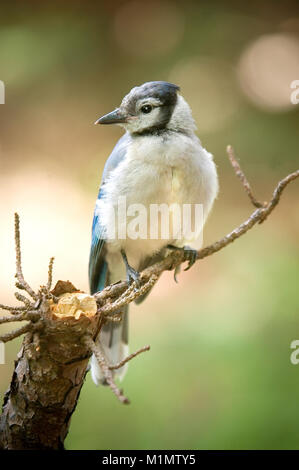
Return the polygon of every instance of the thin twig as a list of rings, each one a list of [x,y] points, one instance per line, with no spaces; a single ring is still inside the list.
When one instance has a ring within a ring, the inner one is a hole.
[[[12,322],[23,321],[31,321],[35,323],[36,322],[41,318],[41,312],[38,310],[24,310],[26,311],[10,316],[6,316],[0,317],[0,324]]]
[[[26,319],[26,313],[24,312],[25,313],[21,313],[11,316],[6,316],[0,317],[0,324],[8,323],[11,322],[22,321]]]
[[[33,299],[37,300],[38,296],[37,295],[25,280],[23,274],[22,269],[21,258],[20,235],[20,223],[19,216],[16,212],[15,215],[15,239],[16,261],[16,275],[18,282],[18,287],[25,290]]]
[[[147,282],[144,283],[141,287],[137,288],[135,281],[114,303],[108,303],[102,307],[100,307],[98,311],[103,315],[110,314],[118,310],[129,303],[130,303],[139,297],[145,294],[148,290],[152,288],[157,281],[159,277],[154,274],[152,274]]]
[[[118,399],[121,402],[125,404],[129,404],[129,400],[123,395],[122,391],[118,388],[113,379],[113,375],[109,368],[106,358],[100,343],[96,344],[90,336],[86,335],[83,339],[84,344],[90,349],[95,356],[101,369],[101,370],[106,381],[112,391]]]
[[[128,362],[137,356],[141,353],[150,350],[150,345],[148,345],[141,348],[128,356],[124,359],[118,363],[114,365],[110,365],[109,368],[111,370],[119,369],[120,368]]]
[[[50,291],[52,285],[53,275],[53,271],[54,257],[51,257],[50,259],[48,271],[48,277],[47,286],[46,286],[48,291]]]
[[[0,341],[1,341],[5,343],[14,339],[28,332],[33,329],[33,327],[32,323],[28,323],[22,327],[0,336]]]
[[[0,309],[8,311],[11,313],[18,313],[22,311],[25,311],[27,308],[23,306],[17,307],[8,306],[3,304],[0,304]]]
[[[250,185],[235,156],[234,148],[230,145],[228,145],[227,148],[227,153],[228,155],[233,168],[237,176],[241,181],[246,192],[250,200],[255,207],[259,208],[264,207],[266,203],[262,203],[257,200],[254,196]]]
[[[33,306],[33,305],[28,298],[27,298],[18,292],[15,292],[14,294],[17,300],[19,300],[19,301],[24,303],[26,309],[27,308],[32,308]]]
[[[279,202],[283,191],[289,183],[293,181],[299,177],[299,168],[298,170],[290,174],[279,182],[273,193],[271,201],[269,202],[267,208],[267,212],[266,210],[261,218],[260,224],[261,223],[265,221],[265,220],[277,205]]]

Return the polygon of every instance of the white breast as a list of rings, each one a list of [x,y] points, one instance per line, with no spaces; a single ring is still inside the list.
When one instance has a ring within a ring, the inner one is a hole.
[[[218,191],[218,184],[216,170],[211,154],[201,147],[200,141],[196,137],[192,137],[179,133],[170,133],[165,139],[160,136],[144,136],[133,139],[125,158],[116,169],[112,171],[104,185],[104,197],[98,208],[101,223],[108,228],[113,223],[112,219],[117,212],[119,197],[125,197],[127,206],[134,204],[142,204],[149,212],[150,204],[203,204],[204,214],[204,220],[207,217]],[[109,252],[117,252],[121,247],[125,249],[130,263],[134,266],[138,265],[141,258],[151,255],[173,240],[157,239],[141,239],[133,240],[128,239],[111,241],[107,244]],[[191,240],[182,240],[180,246]],[[116,226],[116,235],[119,235]]]

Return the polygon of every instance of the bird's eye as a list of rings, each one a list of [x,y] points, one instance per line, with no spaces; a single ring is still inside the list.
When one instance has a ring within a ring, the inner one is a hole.
[[[152,106],[150,105],[145,105],[141,107],[141,112],[145,114],[147,114],[151,112],[152,110]]]

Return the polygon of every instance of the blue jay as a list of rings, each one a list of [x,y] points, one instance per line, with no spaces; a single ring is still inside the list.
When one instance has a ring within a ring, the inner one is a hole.
[[[89,264],[89,278],[91,294],[102,290],[105,286],[118,281],[126,276],[128,281],[138,281],[138,272],[165,256],[167,249],[184,249],[185,245],[195,241],[187,239],[177,239],[172,235],[168,240],[161,236],[156,238],[146,237],[135,238],[121,237],[116,232],[114,237],[107,236],[111,227],[115,227],[115,214],[119,209],[119,196],[125,197],[127,207],[131,204],[140,204],[147,209],[152,204],[203,204],[203,222],[207,218],[218,192],[218,178],[212,155],[205,150],[195,133],[196,127],[189,105],[179,93],[179,86],[163,81],[152,81],[133,88],[123,99],[120,107],[98,119],[95,124],[120,124],[126,131],[114,148],[106,163],[95,208],[92,229],[92,239]],[[122,313],[121,323],[109,322],[103,326],[98,339],[101,343],[109,364],[116,364],[128,354],[128,307]],[[95,357],[91,357],[91,377],[97,385],[104,382],[102,374]],[[126,365],[114,372],[121,379],[126,371]],[[190,268],[194,261],[194,250],[188,248]]]

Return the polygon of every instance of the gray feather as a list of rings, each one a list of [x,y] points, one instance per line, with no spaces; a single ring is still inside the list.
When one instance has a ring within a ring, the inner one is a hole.
[[[115,169],[123,160],[125,158],[128,146],[131,139],[129,133],[125,133],[119,140],[108,158],[105,165],[103,173],[102,181],[101,185],[103,185],[106,179],[109,175],[111,171]]]

